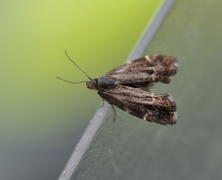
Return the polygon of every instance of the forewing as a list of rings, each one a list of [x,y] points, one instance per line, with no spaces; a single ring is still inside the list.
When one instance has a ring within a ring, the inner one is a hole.
[[[164,125],[172,125],[176,123],[176,104],[175,102],[170,95],[166,94],[156,94],[140,90],[140,89],[133,88],[126,86],[118,85],[116,86],[111,88],[107,90],[101,89],[99,89],[98,94],[104,99],[111,104],[116,106],[126,112],[144,120],[158,123]]]
[[[178,66],[177,61],[175,58],[167,56],[161,55],[157,55],[155,56],[146,56],[142,58],[132,61],[129,62],[125,64],[110,71],[103,76],[101,77],[105,77],[109,79],[116,81],[116,84],[122,84],[126,85],[131,84],[145,84],[149,82],[156,82],[169,83],[174,75],[176,74]]]

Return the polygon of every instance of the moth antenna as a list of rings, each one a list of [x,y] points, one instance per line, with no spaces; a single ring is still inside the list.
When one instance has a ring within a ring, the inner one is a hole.
[[[70,81],[69,81],[57,76],[56,78],[57,78],[64,81],[69,83],[76,84],[87,82],[89,81],[74,82]]]
[[[93,79],[91,78],[78,66],[68,55],[65,49],[65,53],[68,59],[78,68],[91,80]],[[83,82],[84,82],[84,81],[83,80]]]

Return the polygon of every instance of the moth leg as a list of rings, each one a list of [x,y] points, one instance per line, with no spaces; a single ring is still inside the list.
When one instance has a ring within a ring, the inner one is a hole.
[[[103,106],[105,102],[103,98],[102,97],[102,101],[103,101],[101,105],[100,104],[99,108],[103,107]]]
[[[114,113],[113,122],[115,122],[116,118],[116,111],[114,107],[115,106],[111,104],[112,109]]]
[[[113,122],[115,122],[116,118],[116,111],[114,107],[114,105],[110,104],[114,113]],[[103,107],[103,106],[105,102],[105,101],[102,97],[102,101],[103,101],[101,105],[100,104],[99,108]]]

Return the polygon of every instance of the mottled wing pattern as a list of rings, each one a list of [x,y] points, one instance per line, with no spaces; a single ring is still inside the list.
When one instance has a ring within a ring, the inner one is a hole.
[[[175,58],[169,56],[159,55],[156,55],[152,56],[146,56],[142,58],[132,61],[129,62],[106,73],[103,77],[116,81],[116,85],[121,84],[127,85],[132,84],[145,84],[141,86],[145,86],[150,82],[155,82],[170,83],[172,77],[176,74],[178,66],[177,61]]]
[[[100,88],[98,92],[98,93],[102,98],[106,100],[111,104],[116,106],[126,112],[144,120],[158,123],[164,125],[168,125],[168,124],[172,125],[176,123],[176,104],[175,102],[170,95],[166,94],[156,94],[140,90],[140,89],[130,87],[121,85],[116,85],[118,86],[113,86],[112,88],[106,89]]]

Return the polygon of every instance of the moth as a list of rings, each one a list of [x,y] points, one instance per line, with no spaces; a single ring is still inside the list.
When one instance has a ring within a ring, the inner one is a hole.
[[[171,82],[172,77],[177,74],[178,65],[177,60],[173,57],[163,55],[159,55],[147,56],[131,61],[110,71],[104,75],[96,79],[90,78],[65,52],[68,59],[84,73],[88,77],[90,81],[74,82],[68,81],[59,77],[56,77],[67,82],[74,83],[74,84],[79,83],[86,82],[87,88],[93,90],[97,90],[99,95],[113,106],[115,106],[128,113],[132,115],[147,121],[154,122],[163,125],[172,125],[176,123],[177,114],[177,110],[176,103],[173,99],[169,94],[155,94],[150,92],[149,87],[155,82],[159,82],[167,84]]]

